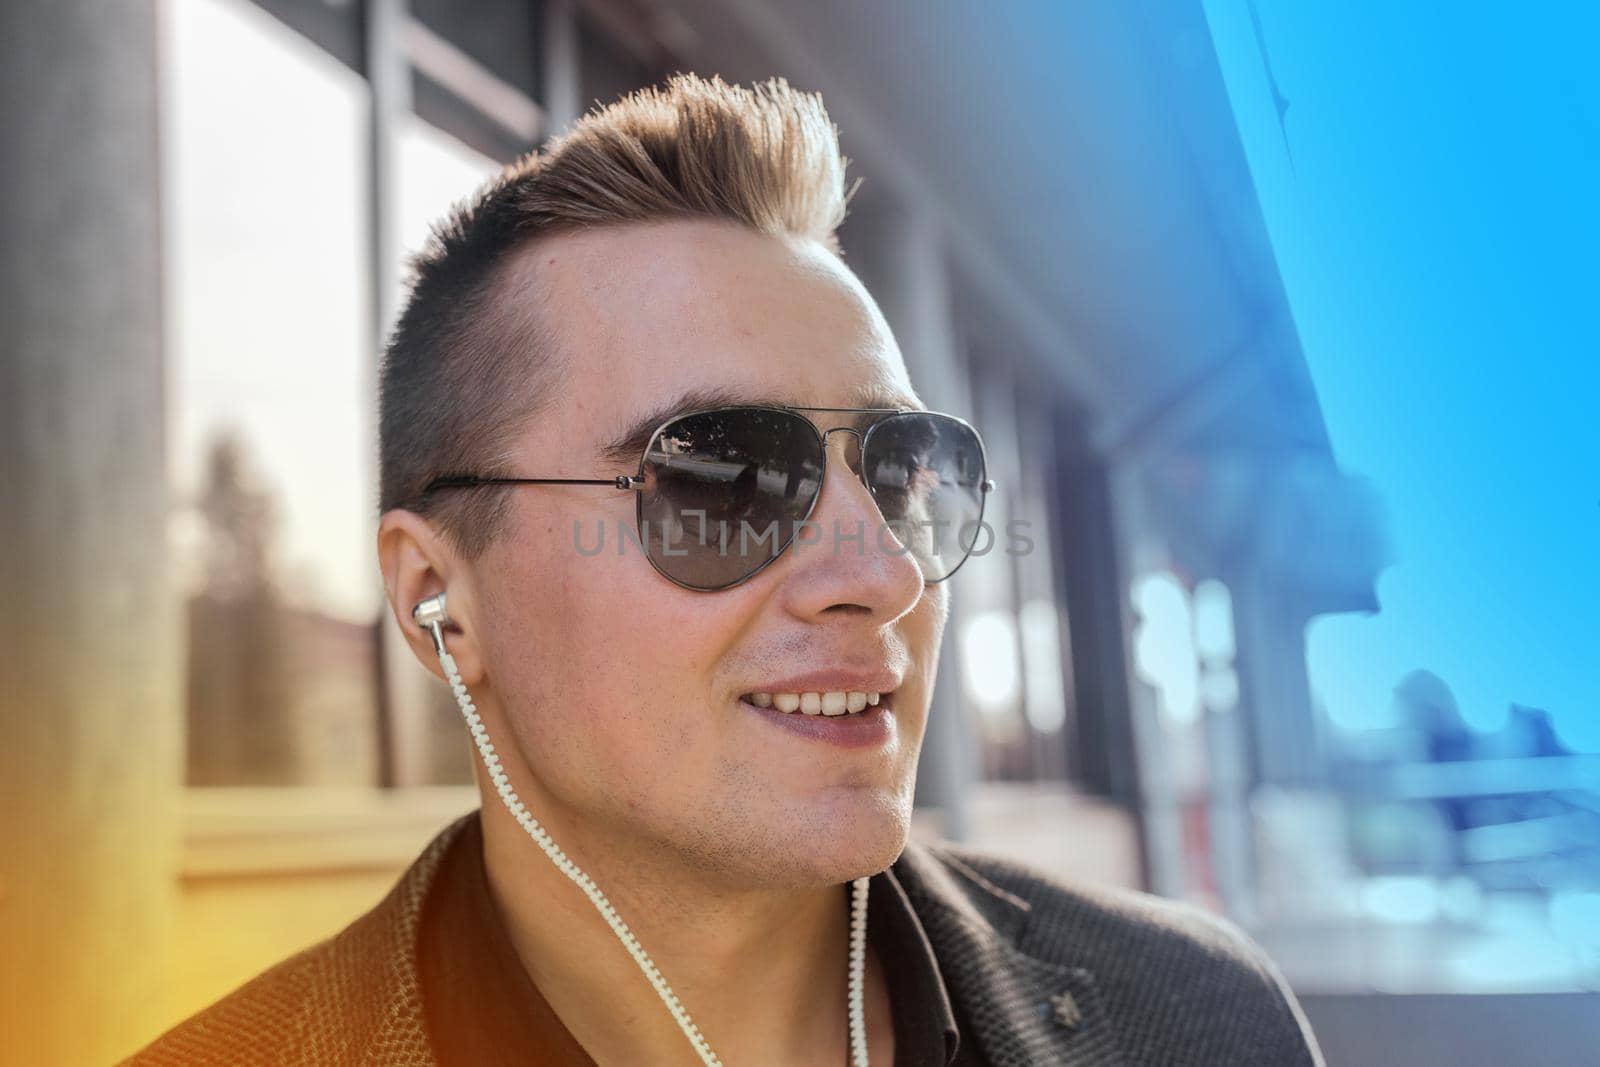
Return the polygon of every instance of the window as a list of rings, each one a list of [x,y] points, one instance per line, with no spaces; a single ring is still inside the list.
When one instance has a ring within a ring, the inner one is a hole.
[[[369,368],[370,336],[364,160],[368,100],[365,83],[344,66],[252,5],[232,0],[186,0],[165,8],[163,98],[169,357],[169,461],[175,554],[188,611],[189,784],[370,784],[376,773],[375,628],[381,593],[372,556]]]

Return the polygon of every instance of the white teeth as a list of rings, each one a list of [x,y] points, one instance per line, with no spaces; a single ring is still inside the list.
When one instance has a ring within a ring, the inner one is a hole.
[[[818,692],[814,691],[802,693],[782,692],[758,692],[747,694],[746,700],[758,707],[766,708],[770,707],[787,714],[797,711],[810,715],[823,715],[833,717],[860,712],[871,706],[876,706],[881,698],[881,694],[858,691],[838,691]]]

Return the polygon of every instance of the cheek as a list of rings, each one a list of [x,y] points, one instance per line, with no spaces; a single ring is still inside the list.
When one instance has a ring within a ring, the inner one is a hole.
[[[905,644],[911,660],[917,670],[926,672],[930,685],[933,670],[938,658],[948,614],[949,590],[941,584],[928,587],[913,609],[899,620],[897,630]]]
[[[949,587],[945,582],[927,589],[919,604],[907,617],[908,640],[912,643],[913,653],[920,659],[932,659],[937,657],[949,612]]]
[[[664,582],[630,545],[623,559],[610,550],[596,557],[571,559],[566,551],[507,575],[496,603],[495,684],[531,766],[552,787],[570,794],[603,789],[634,804],[707,774],[717,763],[716,724],[727,714],[712,683],[717,656],[738,636],[738,612]]]
[[[901,620],[900,633],[905,642],[920,690],[920,713],[916,739],[919,743],[925,730],[932,698],[944,631],[948,615],[948,590],[942,585],[930,588],[916,607]],[[913,750],[920,746],[912,745]]]

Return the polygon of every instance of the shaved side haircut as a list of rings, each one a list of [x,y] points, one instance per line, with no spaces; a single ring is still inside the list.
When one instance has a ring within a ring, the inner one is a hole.
[[[850,198],[837,132],[818,95],[799,92],[778,78],[747,88],[681,73],[660,86],[641,90],[578,120],[567,134],[511,164],[436,226],[426,247],[412,259],[409,297],[391,338],[380,370],[380,512],[403,506],[431,518],[463,557],[474,559],[495,539],[503,523],[508,495],[504,489],[430,495],[423,491],[433,478],[450,474],[506,474],[509,447],[517,433],[552,398],[563,367],[582,353],[566,352],[541,310],[539,293],[525,293],[511,284],[516,254],[538,239],[585,228],[686,219],[724,219],[766,234],[811,238],[838,254],[837,232]]]

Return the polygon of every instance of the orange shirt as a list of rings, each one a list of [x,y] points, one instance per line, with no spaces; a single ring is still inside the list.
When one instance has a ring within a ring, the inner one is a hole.
[[[517,957],[488,887],[484,869],[481,823],[473,818],[443,859],[423,911],[418,948],[418,963],[428,1037],[441,1067],[538,1064],[556,1067],[595,1067],[594,1062],[548,1005]],[[889,987],[896,1042],[895,1067],[979,1067],[981,1060],[960,1042],[956,1016],[926,934],[892,868],[872,879],[868,908],[868,934],[882,964]],[[848,894],[841,885],[841,907],[847,907]]]

